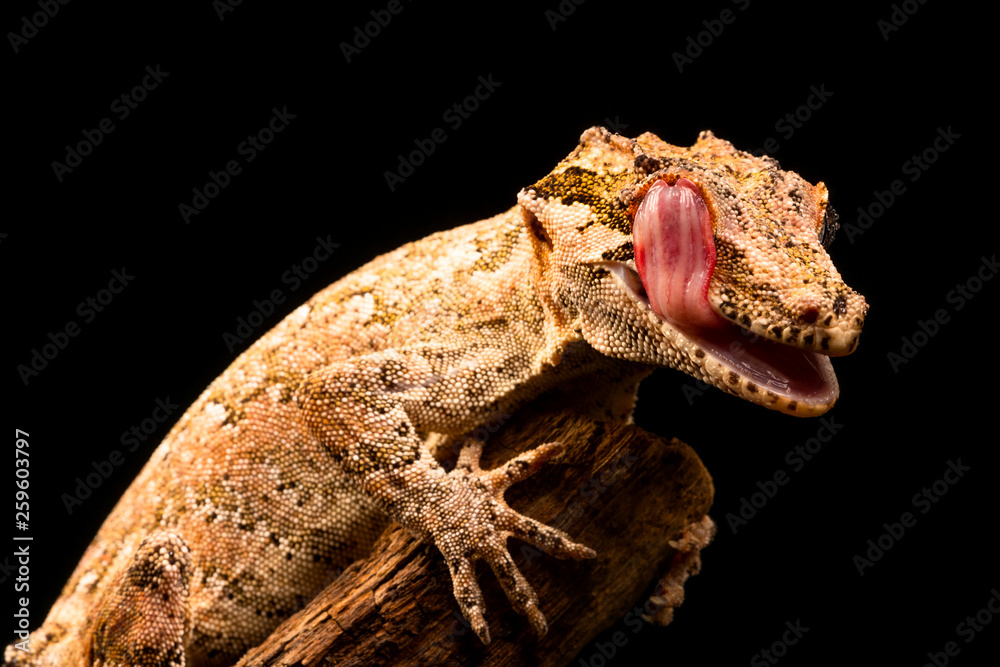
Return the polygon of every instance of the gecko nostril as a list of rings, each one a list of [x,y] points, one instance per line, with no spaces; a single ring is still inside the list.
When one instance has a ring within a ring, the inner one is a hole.
[[[800,312],[799,319],[803,322],[810,324],[814,324],[818,318],[819,314],[819,310],[814,307],[809,307]]]

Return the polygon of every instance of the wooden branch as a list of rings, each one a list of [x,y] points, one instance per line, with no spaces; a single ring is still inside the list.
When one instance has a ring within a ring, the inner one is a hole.
[[[536,638],[526,619],[513,612],[492,572],[480,562],[478,570],[493,642],[485,647],[468,628],[453,599],[450,576],[437,549],[420,543],[397,525],[386,530],[367,559],[354,563],[311,603],[280,626],[265,643],[246,654],[238,666],[345,665],[563,665],[599,633],[639,603],[651,582],[659,578],[653,605],[646,605],[647,619],[663,624],[670,622],[674,607],[683,600],[683,581],[700,567],[699,550],[711,539],[712,525],[707,516],[714,495],[710,476],[692,449],[678,440],[667,441],[631,425],[602,424],[569,413],[537,412],[526,408],[490,437],[481,465],[490,469],[521,451],[544,442],[561,441],[567,445],[567,453],[506,493],[509,504],[516,510],[562,530],[599,553],[595,560],[575,562],[555,559],[516,539],[509,540],[510,551],[522,572],[536,590],[550,629],[545,637]]]

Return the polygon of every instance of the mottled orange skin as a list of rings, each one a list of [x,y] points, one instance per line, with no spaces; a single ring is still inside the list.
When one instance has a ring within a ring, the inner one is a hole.
[[[757,403],[768,401],[719,375],[680,333],[667,327],[623,289],[607,267],[616,262],[632,268],[631,219],[644,191],[657,178],[696,182],[711,212],[720,259],[710,296],[721,315],[772,338],[837,354],[853,350],[865,308],[862,298],[846,288],[819,242],[827,193],[766,158],[753,158],[705,132],[692,148],[671,147],[649,133],[631,141],[594,127],[583,134],[580,146],[550,174],[518,195],[518,205],[498,216],[425,238],[378,258],[313,296],[243,353],[185,412],[108,517],[40,629],[33,634],[31,655],[7,647],[6,660],[18,665],[230,664],[319,591],[348,563],[366,554],[390,517],[439,547],[448,563],[458,604],[484,641],[489,637],[472,561],[487,559],[514,605],[542,633],[546,626],[533,591],[514,566],[504,543],[512,534],[558,557],[587,558],[595,554],[561,532],[514,513],[502,500],[504,490],[559,452],[557,445],[542,446],[495,471],[481,472],[475,451],[463,454],[455,470],[445,474],[424,442],[431,433],[462,434],[552,388],[580,395],[578,403],[605,419],[629,420],[638,381],[656,367],[671,366]],[[815,320],[811,329],[800,323],[802,312]]]

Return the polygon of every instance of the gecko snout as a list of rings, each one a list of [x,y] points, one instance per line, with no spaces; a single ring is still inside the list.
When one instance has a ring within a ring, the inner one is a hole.
[[[789,320],[784,327],[771,325],[768,334],[778,334],[775,338],[780,341],[809,349],[828,356],[839,356],[850,354],[856,347],[868,306],[861,295],[841,284],[838,289],[830,290],[805,287],[789,289],[781,297],[780,301],[789,315]]]

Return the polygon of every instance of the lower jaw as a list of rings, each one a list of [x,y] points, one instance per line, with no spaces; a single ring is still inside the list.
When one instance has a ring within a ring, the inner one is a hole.
[[[829,358],[814,352],[744,335],[743,330],[732,324],[730,328],[700,330],[667,323],[679,333],[690,349],[685,351],[691,359],[698,359],[701,350],[702,369],[711,380],[711,384],[737,396],[772,409],[798,416],[816,416],[824,413],[834,405],[839,394],[839,386]]]

